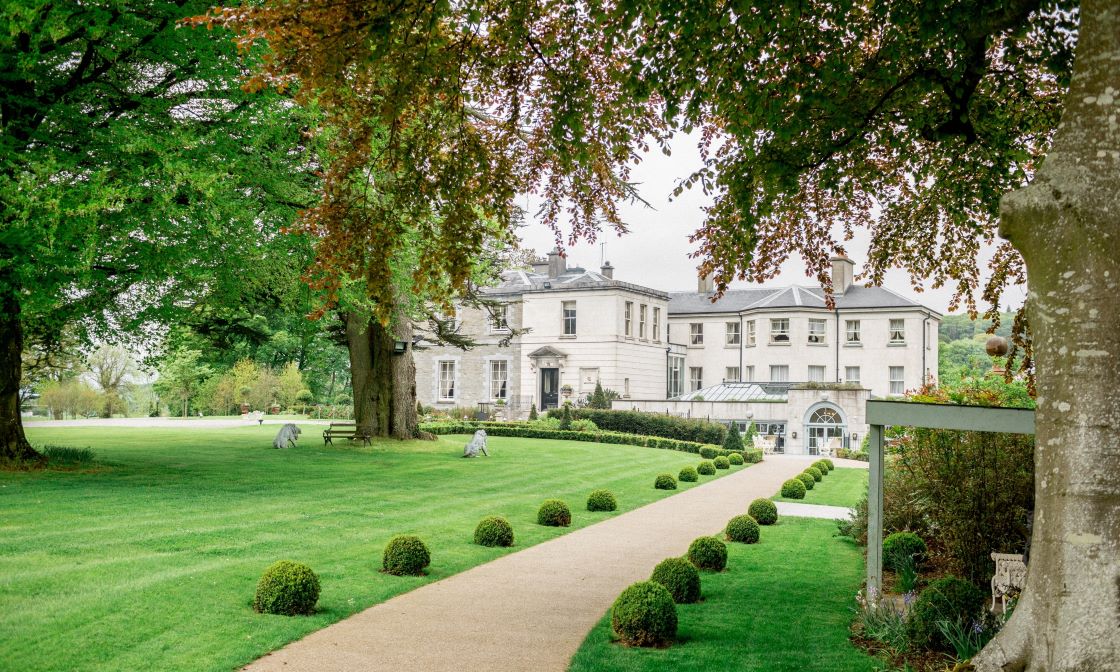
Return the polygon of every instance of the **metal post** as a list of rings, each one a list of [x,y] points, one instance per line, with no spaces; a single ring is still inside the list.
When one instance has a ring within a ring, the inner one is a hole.
[[[869,436],[869,478],[867,559],[866,563],[867,577],[867,596],[871,601],[873,593],[876,598],[881,597],[882,579],[883,502],[883,471],[884,467],[883,426],[871,424]]]

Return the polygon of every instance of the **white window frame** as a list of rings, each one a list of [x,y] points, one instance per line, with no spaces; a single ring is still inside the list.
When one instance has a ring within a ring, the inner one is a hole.
[[[577,333],[577,306],[576,301],[562,301],[562,334],[566,336],[575,336]]]
[[[862,344],[861,335],[861,320],[846,320],[845,331],[845,340],[846,344]]]
[[[648,308],[647,304],[639,304],[639,310],[638,335],[639,339],[646,340],[646,332]]]
[[[906,343],[905,332],[905,319],[901,318],[889,318],[888,343],[892,345],[903,345]]]
[[[741,338],[740,323],[736,321],[734,322],[725,322],[725,344],[729,346],[739,346],[741,343]]]
[[[770,343],[775,344],[775,343],[790,344],[790,322],[789,318],[770,318]]]
[[[740,373],[740,367],[736,366],[731,367],[726,367],[725,374],[725,382],[740,382],[741,378]]]
[[[655,306],[653,309],[653,317],[652,315],[653,322],[652,327],[653,331],[652,335],[654,341],[660,342],[660,307]]]
[[[905,367],[901,366],[890,366],[888,369],[889,391],[889,395],[905,395]]]
[[[628,339],[633,337],[632,327],[633,309],[633,302],[627,300],[624,305],[624,334]]]
[[[809,318],[808,323],[808,331],[807,342],[810,344],[826,344],[827,320],[818,318]]]
[[[756,344],[756,325],[755,320],[746,321],[746,339],[745,343],[746,347],[754,347]]]
[[[789,382],[789,365],[770,365],[770,382]],[[776,374],[781,374],[780,376]]]
[[[827,374],[827,370],[825,366],[819,365],[809,365],[807,368],[807,382],[825,382],[825,377]]]
[[[490,307],[493,311],[489,316],[489,329],[490,333],[508,333],[510,329],[508,322],[508,312],[509,304],[505,303]]]
[[[693,346],[704,345],[704,323],[690,323],[690,337],[689,344]]]
[[[755,368],[754,365],[749,365],[744,367],[743,382],[754,382],[754,372]]]
[[[694,392],[703,389],[703,367],[689,367],[689,391]]]
[[[493,401],[500,399],[505,400],[509,400],[509,360],[505,359],[490,359],[488,368],[489,398]],[[501,394],[495,394],[495,383],[501,381],[505,385],[499,390]],[[495,369],[501,369],[500,373]]]
[[[860,383],[860,366],[845,366],[845,382],[854,383]],[[854,371],[854,377],[851,375]]]
[[[457,389],[457,362],[454,360],[437,360],[437,399],[444,402],[456,400]],[[449,394],[444,392],[449,389]]]

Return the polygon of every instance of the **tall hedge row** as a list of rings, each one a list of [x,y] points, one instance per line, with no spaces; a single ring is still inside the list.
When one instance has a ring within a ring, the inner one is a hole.
[[[672,439],[721,446],[726,438],[727,428],[722,424],[703,420],[682,418],[661,414],[633,411],[584,408],[573,408],[572,412],[575,419],[590,419],[602,430]]]

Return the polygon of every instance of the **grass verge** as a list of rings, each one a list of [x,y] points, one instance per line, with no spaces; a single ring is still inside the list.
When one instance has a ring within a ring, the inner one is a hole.
[[[821,481],[816,483],[813,490],[807,491],[805,499],[795,499],[783,497],[779,495],[772,497],[774,501],[847,507],[855,507],[867,493],[868,481],[868,470],[857,468],[836,468]]]

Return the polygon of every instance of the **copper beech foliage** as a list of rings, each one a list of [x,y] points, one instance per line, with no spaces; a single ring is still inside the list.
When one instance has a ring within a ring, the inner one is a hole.
[[[293,88],[297,100],[322,111],[323,190],[321,203],[305,212],[299,226],[319,240],[314,280],[334,300],[348,277],[363,279],[380,318],[387,321],[394,298],[394,267],[401,258],[410,258],[411,293],[440,301],[467,286],[475,257],[489,240],[511,240],[520,214],[514,197],[532,194],[544,204],[537,216],[552,227],[562,243],[561,222],[570,227],[568,239],[594,238],[604,225],[625,231],[617,205],[637,195],[628,181],[630,165],[647,142],[664,140],[667,132],[653,95],[635,96],[622,77],[633,57],[632,39],[604,43],[598,31],[612,22],[609,3],[574,4],[547,0],[448,3],[411,0],[272,0],[250,6],[218,8],[195,22],[232,29],[241,48],[248,52],[267,44],[262,66],[244,83],[248,89]]]

